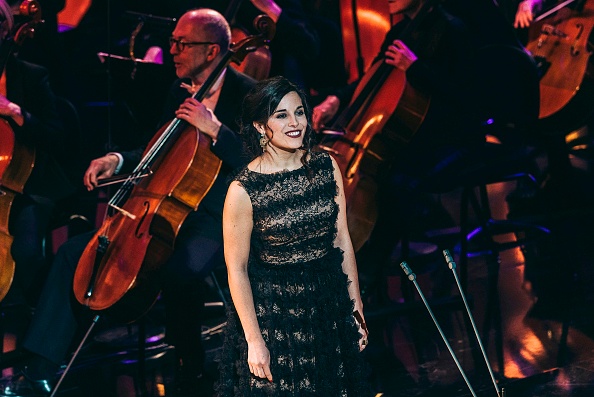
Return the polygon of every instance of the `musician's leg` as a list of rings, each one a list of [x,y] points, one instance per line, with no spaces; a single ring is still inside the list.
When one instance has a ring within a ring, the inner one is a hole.
[[[36,202],[26,196],[18,196],[14,203],[10,219],[10,231],[14,239],[11,248],[11,253],[16,264],[14,279],[11,288],[11,295],[15,300],[24,299],[30,306],[35,306],[39,295],[38,292],[47,271],[43,241],[45,232],[48,226],[53,207],[52,202],[42,203]]]
[[[208,216],[198,213],[192,213],[185,222],[176,241],[175,249],[170,259],[165,266],[165,274],[163,290],[163,297],[166,309],[166,327],[167,341],[175,347],[177,357],[180,365],[175,379],[182,392],[199,392],[201,387],[208,387],[208,382],[203,379],[205,354],[201,342],[201,331],[202,319],[205,297],[205,286],[204,279],[216,265],[222,263],[222,238],[220,238],[220,221],[213,220]]]
[[[74,310],[72,284],[75,270],[79,259],[86,246],[95,232],[90,232],[72,238],[61,246],[55,258],[44,286],[34,315],[23,344],[24,348],[33,353],[38,359],[39,366],[43,367],[47,364],[54,363],[55,368],[65,360],[78,325]],[[33,379],[47,379],[52,375],[42,368],[36,368],[35,363],[27,366]]]

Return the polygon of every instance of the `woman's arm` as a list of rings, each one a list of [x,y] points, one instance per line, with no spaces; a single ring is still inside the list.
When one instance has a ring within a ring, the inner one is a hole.
[[[359,312],[362,320],[356,319],[364,324],[365,320],[363,309],[363,305],[360,293],[358,274],[354,251],[348,229],[346,213],[346,202],[344,192],[342,175],[335,160],[332,157],[334,172],[334,176],[338,189],[338,193],[336,199],[339,209],[337,223],[337,236],[335,241],[335,245],[340,248],[344,253],[342,268],[349,280],[348,292],[351,299],[354,303],[354,310]],[[360,348],[362,349],[367,340],[367,335],[363,332],[360,341]]]
[[[248,363],[250,372],[259,377],[272,381],[272,376],[270,370],[270,354],[266,346],[261,333],[256,315],[252,292],[248,274],[248,261],[250,249],[250,241],[253,224],[251,202],[247,193],[238,182],[233,182],[229,188],[223,209],[223,230],[225,259],[227,266],[229,285],[232,299],[243,329],[248,346]]]

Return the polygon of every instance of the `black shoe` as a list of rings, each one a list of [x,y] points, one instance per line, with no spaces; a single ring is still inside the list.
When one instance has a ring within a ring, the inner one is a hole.
[[[49,396],[53,388],[54,384],[53,380],[44,379],[38,380],[29,379],[24,373],[19,373],[1,382],[0,397],[26,397]]]

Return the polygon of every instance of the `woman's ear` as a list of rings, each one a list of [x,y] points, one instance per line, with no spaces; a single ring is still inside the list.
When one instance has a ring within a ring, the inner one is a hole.
[[[255,122],[253,122],[253,125],[257,132],[262,135],[265,134],[265,130],[263,125],[259,123]]]

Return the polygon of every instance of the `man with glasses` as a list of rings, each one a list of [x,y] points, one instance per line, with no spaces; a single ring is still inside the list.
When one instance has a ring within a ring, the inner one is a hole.
[[[174,117],[185,121],[212,139],[211,151],[222,160],[222,167],[213,185],[201,202],[198,209],[187,216],[176,239],[173,253],[163,268],[163,296],[166,312],[167,341],[174,346],[179,365],[176,374],[176,391],[166,395],[207,395],[212,385],[204,375],[204,351],[201,345],[201,315],[204,304],[202,280],[216,264],[222,263],[222,209],[226,188],[225,179],[233,169],[243,164],[240,139],[235,133],[238,129],[235,120],[244,96],[254,83],[252,79],[227,66],[201,102],[191,97],[212,73],[230,46],[230,27],[221,14],[209,9],[197,9],[186,12],[179,20],[172,34],[170,51],[178,78],[172,86],[165,104],[163,124]],[[22,376],[12,383],[3,387],[0,396],[22,396],[27,390],[33,393],[48,393],[58,367],[64,360],[76,331],[77,323],[71,302],[73,274],[79,259],[93,234],[84,234],[71,239],[62,246],[57,255],[31,325],[24,341],[24,347],[33,354],[33,359],[28,362]],[[144,147],[130,152],[110,153],[91,162],[84,176],[84,184],[88,190],[94,189],[102,178],[131,171],[140,161]]]

